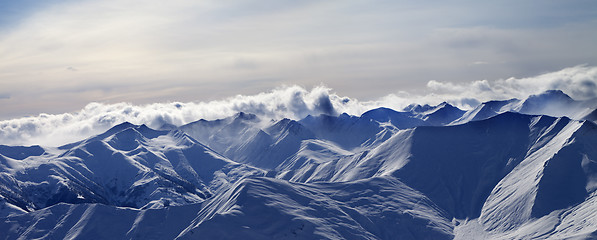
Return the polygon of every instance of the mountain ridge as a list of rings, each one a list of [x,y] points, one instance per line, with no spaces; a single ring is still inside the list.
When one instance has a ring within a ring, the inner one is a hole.
[[[402,112],[387,108],[373,109],[357,117],[346,114],[309,116],[303,119],[267,120],[246,112],[214,121],[200,120],[178,127],[169,126],[159,130],[125,122],[95,136],[56,148],[11,146],[0,145],[0,220],[0,231],[7,233],[7,238],[77,238],[104,237],[192,239],[198,237],[208,238],[353,239],[455,239],[486,238],[499,239],[592,237],[597,231],[597,147],[597,124],[591,121],[544,114],[526,114],[521,112],[554,111],[540,104],[557,101],[584,108],[590,104],[567,99],[564,93],[556,91],[528,98],[539,104],[526,104],[522,100],[490,101],[466,112],[446,103],[433,106],[410,106]],[[100,233],[97,226],[115,222],[119,227]],[[173,214],[182,216],[163,222],[159,219]],[[566,111],[576,111],[582,108],[572,107]]]

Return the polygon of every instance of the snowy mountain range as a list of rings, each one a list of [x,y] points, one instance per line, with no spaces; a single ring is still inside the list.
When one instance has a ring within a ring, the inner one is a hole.
[[[251,113],[241,113],[219,120],[200,120],[180,126],[165,125],[158,129],[127,123],[122,123],[99,135],[59,147],[0,145],[0,234],[0,239],[532,239],[597,238],[597,99],[576,101],[557,89],[523,99],[514,99],[485,102],[467,112],[445,102],[435,106],[412,105],[399,111],[387,108],[372,109],[359,116],[344,114],[311,116],[301,119],[266,119]]]

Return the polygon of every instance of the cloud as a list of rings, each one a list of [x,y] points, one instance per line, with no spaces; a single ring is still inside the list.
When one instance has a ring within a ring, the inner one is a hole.
[[[597,55],[593,50],[597,37],[594,33],[597,16],[586,1],[562,1],[548,0],[539,5],[510,0],[495,2],[448,1],[444,2],[386,1],[375,3],[351,0],[341,1],[268,1],[243,0],[225,1],[204,0],[200,1],[182,0],[167,4],[156,0],[98,0],[66,1],[49,0],[45,1],[12,1],[4,8],[0,7],[0,16],[11,10],[28,11],[0,28],[0,89],[11,93],[10,103],[3,106],[0,118],[36,114],[43,110],[55,113],[78,110],[88,102],[131,102],[138,104],[166,101],[207,101],[238,93],[253,94],[271,89],[284,84],[312,87],[322,83],[341,93],[363,99],[372,99],[400,90],[411,91],[424,90],[428,81],[460,83],[478,79],[495,79],[506,76],[527,76],[584,63],[597,64]],[[247,79],[260,81],[257,85]],[[491,64],[470,64],[486,62]]]
[[[428,82],[427,87],[436,95],[445,98],[455,98],[465,96],[470,96],[478,99],[484,101],[495,99],[523,98],[529,95],[549,90],[558,89],[563,91],[577,99],[587,99],[597,97],[597,67],[592,67],[583,65],[567,68],[558,71],[527,78],[515,78],[501,79],[493,81],[483,80],[472,81],[467,83],[457,83],[433,81]]]
[[[595,67],[580,66],[533,77],[525,77],[583,63],[597,65],[597,55],[593,50],[597,37],[594,33],[597,17],[587,1],[548,1],[544,4],[530,4],[512,0],[496,2],[422,2],[386,1],[376,4],[360,1],[264,1],[245,0],[223,1],[206,0],[202,1],[182,0],[166,4],[162,1],[112,0],[101,1],[85,0],[81,1],[47,1],[43,4],[24,8],[21,1],[13,1],[0,11],[0,16],[11,21],[0,25],[0,81],[2,109],[0,119],[35,114],[44,111],[51,113],[72,112],[64,114],[46,114],[0,122],[0,144],[33,144],[58,145],[100,132],[121,121],[158,125],[162,123],[181,124],[201,118],[211,119],[225,117],[238,111],[254,112],[268,118],[298,118],[310,114],[346,112],[357,115],[371,108],[383,106],[399,109],[413,102],[435,104],[445,100],[463,107],[470,107],[482,101],[524,96],[546,89],[559,88],[579,99],[595,96]],[[18,21],[4,13],[13,9],[28,12],[18,16]],[[284,84],[292,86],[260,93]],[[333,89],[316,87],[320,82]],[[238,93],[243,95],[215,101]],[[517,78],[494,80],[506,76]],[[180,102],[148,104],[169,101]]]
[[[387,107],[399,110],[412,103],[427,104],[436,104],[446,101],[462,108],[471,108],[483,101],[522,98],[551,89],[559,89],[577,99],[597,98],[597,67],[583,66],[576,66],[554,72],[526,78],[512,78],[493,80],[479,80],[461,84],[436,81],[428,81],[427,92],[422,94],[414,94],[407,92],[399,92],[381,97],[375,100],[365,101],[339,95],[331,89],[324,86],[315,87],[310,90],[297,86],[288,86],[253,95],[239,95],[220,100],[205,102],[177,102],[137,105],[126,103],[109,104],[91,103],[79,111],[60,114],[41,114],[37,116],[0,121],[0,143],[12,145],[29,145],[36,144],[55,146],[79,140],[102,132],[117,124],[127,121],[136,124],[146,124],[154,128],[167,124],[181,125],[201,119],[211,120],[228,117],[240,111],[259,115],[264,120],[288,118],[301,119],[308,115],[330,114],[334,115],[346,112],[352,115],[359,115],[368,110],[379,107]]]
[[[239,95],[222,100],[196,103],[192,102],[183,103],[179,102],[136,105],[125,103],[112,104],[90,103],[81,110],[73,113],[53,114],[41,114],[37,116],[8,120],[0,122],[0,140],[1,144],[22,145],[37,144],[55,146],[78,140],[85,137],[100,133],[115,125],[126,121],[136,124],[146,124],[156,129],[165,124],[180,125],[201,119],[207,119],[211,120],[230,116],[238,112],[245,112],[258,114],[263,120],[288,118],[299,119],[311,114],[315,115],[324,114],[334,114],[338,111],[346,111],[356,113],[351,105],[359,104],[355,101],[350,101],[331,93],[331,89],[320,86],[308,91],[301,87],[295,86],[290,86],[250,96]]]

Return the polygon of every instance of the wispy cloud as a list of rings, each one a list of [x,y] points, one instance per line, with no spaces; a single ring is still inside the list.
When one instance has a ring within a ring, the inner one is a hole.
[[[379,1],[375,2],[351,1],[261,1],[245,0],[223,1],[178,1],[166,4],[162,1],[112,0],[100,1],[87,0],[83,1],[50,1],[42,6],[21,8],[15,0],[0,9],[0,14],[11,9],[29,9],[10,24],[0,25],[0,88],[12,94],[9,103],[4,106],[0,117],[31,115],[43,111],[58,112],[75,110],[92,101],[148,103],[159,101],[207,101],[238,93],[250,95],[285,84],[313,87],[323,83],[341,93],[363,99],[372,99],[397,91],[423,91],[430,79],[458,84],[480,79],[495,79],[507,76],[524,77],[585,63],[597,65],[597,55],[595,51],[597,16],[587,1],[542,1],[535,4],[517,1],[483,2],[437,2]],[[254,84],[246,84],[246,79],[261,80]],[[470,64],[481,61],[492,64]]]
[[[230,116],[240,111],[259,115],[264,120],[288,118],[299,119],[309,115],[348,113],[354,115],[359,115],[368,110],[379,107],[388,107],[399,110],[412,103],[429,104],[437,104],[445,100],[462,108],[470,108],[483,101],[498,99],[522,98],[551,89],[560,89],[575,98],[582,99],[597,97],[597,67],[587,66],[576,66],[532,77],[474,81],[465,83],[455,83],[435,81],[428,81],[426,93],[419,94],[400,92],[369,101],[361,101],[355,98],[342,96],[336,93],[332,89],[322,86],[315,87],[310,90],[297,86],[280,87],[270,91],[252,95],[238,95],[220,100],[205,102],[175,102],[140,105],[125,103],[110,104],[90,103],[81,110],[76,112],[59,114],[41,114],[37,116],[0,121],[0,144],[38,144],[55,146],[74,141],[102,132],[115,125],[125,121],[137,124],[146,124],[155,128],[168,124],[180,125],[201,119],[216,119]]]
[[[427,86],[435,95],[446,98],[464,96],[473,96],[478,99],[484,101],[492,99],[522,98],[535,93],[542,92],[547,90],[556,89],[562,90],[567,93],[576,98],[585,99],[597,97],[597,67],[591,67],[583,65],[564,69],[559,71],[526,78],[515,78],[501,79],[493,81],[483,80],[472,81],[468,83],[457,83],[433,81],[429,81]]]
[[[138,124],[146,124],[155,128],[160,127],[165,123],[179,125],[200,119],[214,119],[227,117],[241,111],[257,114],[265,119],[280,119],[285,117],[297,119],[312,114],[335,114],[337,109],[347,109],[359,104],[353,103],[347,98],[342,98],[334,94],[330,94],[330,89],[323,87],[317,87],[309,91],[297,86],[290,86],[250,96],[239,95],[222,100],[196,103],[191,102],[185,103],[176,102],[170,103],[158,103],[146,105],[134,105],[126,103],[111,104],[91,103],[81,110],[73,113],[55,114],[41,114],[37,116],[8,120],[0,122],[0,143],[5,144],[28,144],[59,145],[104,131],[117,124],[126,121]]]

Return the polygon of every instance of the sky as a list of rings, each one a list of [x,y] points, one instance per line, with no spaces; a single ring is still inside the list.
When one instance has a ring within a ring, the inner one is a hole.
[[[395,101],[409,97],[423,101],[434,101],[439,96],[447,96],[460,103],[471,103],[491,97],[513,97],[555,87],[568,88],[571,96],[584,98],[595,97],[597,54],[597,4],[594,0],[413,1],[376,1],[348,0],[339,1],[241,0],[218,1],[204,0],[159,1],[153,0],[21,0],[17,1],[0,1],[0,120],[47,116],[42,114],[82,113],[90,106],[148,106],[152,104],[177,102],[193,104],[218,103],[233,99],[245,99],[274,93],[313,95],[322,92],[342,100],[346,96],[361,102]],[[471,95],[487,85],[495,88],[478,95]],[[502,87],[509,79],[519,85]],[[560,81],[544,76],[561,76]],[[539,82],[522,83],[520,79]],[[530,86],[530,89],[516,89],[521,86]]]
[[[413,103],[437,105],[445,101],[462,109],[472,109],[480,103],[492,100],[506,100],[515,97],[520,99],[552,89],[559,89],[577,99],[592,99],[586,102],[597,102],[597,67],[585,66],[576,66],[527,78],[511,78],[492,81],[482,80],[460,83],[429,81],[426,87],[431,90],[429,94],[414,94],[407,92],[400,92],[383,96],[374,100],[364,100],[340,95],[330,88],[321,85],[308,89],[297,85],[280,87],[264,92],[252,95],[237,95],[218,100],[203,102],[168,102],[145,104],[92,102],[77,111],[55,114],[45,114],[0,121],[0,145],[28,145],[59,146],[99,134],[120,123],[127,122],[139,125],[144,124],[157,130],[166,124],[179,126],[202,119],[212,120],[230,117],[242,112],[255,114],[265,124],[271,124],[273,120],[288,118],[298,120],[310,115],[316,116],[321,114],[336,115],[343,113],[358,116],[368,110],[381,107],[391,108],[399,111]]]

